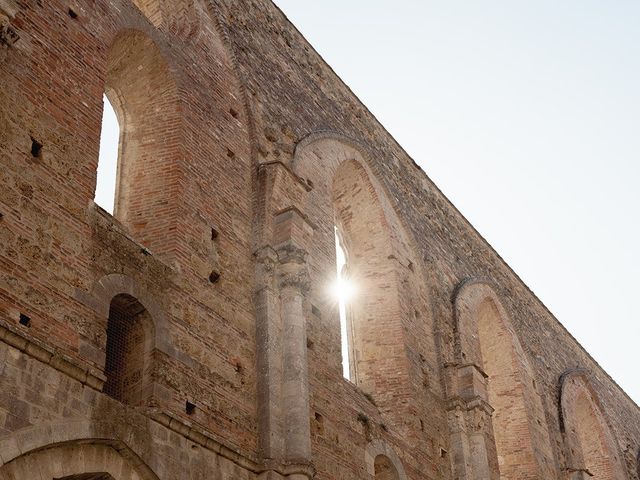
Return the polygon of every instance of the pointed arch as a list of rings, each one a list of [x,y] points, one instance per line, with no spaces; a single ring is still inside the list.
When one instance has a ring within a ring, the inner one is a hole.
[[[357,142],[336,134],[322,132],[308,136],[297,145],[293,165],[293,170],[313,187],[308,195],[305,211],[317,228],[314,234],[315,250],[311,256],[312,270],[319,278],[313,284],[329,285],[335,276],[335,234],[335,227],[345,251],[347,275],[354,284],[355,292],[347,307],[348,338],[350,343],[352,380],[365,391],[373,395],[385,410],[410,385],[401,300],[400,271],[403,267],[402,260],[409,254],[408,241],[383,188],[371,168],[366,152]],[[333,345],[339,345],[339,328],[336,324],[332,329],[334,333]],[[397,380],[391,387],[388,380],[393,375]]]
[[[388,355],[404,346],[397,346],[397,338],[401,337],[399,303],[389,226],[372,184],[362,164],[354,159],[342,161],[333,177],[332,192],[333,214],[337,231],[344,249],[346,260],[346,275],[356,291],[347,308],[347,331],[351,354],[351,379],[371,392],[377,391],[376,383],[380,374],[390,374],[394,367],[385,368],[380,352],[383,347]]]
[[[482,280],[471,280],[462,284],[455,295],[455,307],[458,355],[461,363],[472,366],[483,375],[476,375],[476,385],[472,393],[488,403],[493,410],[491,421],[498,470],[503,478],[523,479],[554,478],[553,455],[542,402],[536,390],[533,370],[514,330],[506,310],[490,284]],[[494,448],[487,447],[490,455]],[[463,390],[462,395],[469,394]]]
[[[570,469],[586,471],[595,480],[615,480],[627,478],[618,444],[610,429],[598,397],[589,380],[587,371],[581,370],[574,370],[567,372],[561,376],[561,390],[560,399],[562,426],[564,432]]]

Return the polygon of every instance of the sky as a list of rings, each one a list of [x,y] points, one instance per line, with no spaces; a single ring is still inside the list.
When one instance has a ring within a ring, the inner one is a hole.
[[[604,1],[583,0],[491,1],[465,0],[274,0],[319,53],[455,205],[572,334],[633,399],[640,404],[640,347],[640,317],[638,313],[640,262],[640,56],[640,2],[628,0]]]
[[[277,4],[344,81],[464,215],[607,372],[639,403],[640,321],[638,311],[640,267],[640,143],[640,28],[640,3],[636,0],[597,1],[589,0],[483,1],[473,0],[275,0]],[[96,202],[112,212],[118,132],[117,120],[106,102]]]

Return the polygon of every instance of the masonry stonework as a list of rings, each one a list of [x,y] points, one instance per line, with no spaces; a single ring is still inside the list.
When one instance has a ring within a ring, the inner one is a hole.
[[[306,479],[640,480],[640,411],[452,205],[269,0],[0,0],[0,480]],[[94,203],[104,93],[115,108],[121,129],[114,215]],[[361,287],[346,308],[351,380],[343,379],[338,305],[327,291],[336,273],[336,231],[347,255],[345,274]]]

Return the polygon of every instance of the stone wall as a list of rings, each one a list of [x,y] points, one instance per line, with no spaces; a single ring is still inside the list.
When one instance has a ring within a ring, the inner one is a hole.
[[[94,479],[270,478],[376,479],[518,479],[639,478],[640,411],[430,181],[269,0],[104,0],[76,1],[0,0],[0,452],[0,478],[21,480],[37,470],[43,478]],[[116,400],[105,391],[109,317],[115,297],[134,300],[150,319],[143,332],[142,365],[131,370],[144,393]],[[122,127],[116,208],[113,216],[93,204],[104,93],[114,106]],[[335,273],[334,227],[345,241],[349,271],[367,291],[352,299],[350,320],[354,381],[342,378],[337,304],[325,292]],[[505,398],[519,398],[514,409]]]

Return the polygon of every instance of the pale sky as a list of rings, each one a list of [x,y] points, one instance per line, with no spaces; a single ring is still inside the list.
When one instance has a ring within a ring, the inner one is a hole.
[[[589,0],[483,1],[473,0],[275,0],[277,4],[315,48],[446,195],[609,374],[640,404],[640,317],[638,313],[640,266],[640,134],[640,3],[636,0],[597,1]]]
[[[640,3],[636,0],[597,1],[591,0],[482,1],[474,0],[275,0],[279,6],[329,64],[446,195],[609,374],[639,403],[640,316],[633,306],[639,304],[640,252],[640,135],[636,134],[640,121]],[[113,200],[112,181],[99,181],[97,202],[109,210]],[[117,126],[110,111],[103,135],[104,144],[117,145]],[[111,160],[100,159],[100,179],[112,177],[117,153],[111,153]]]

